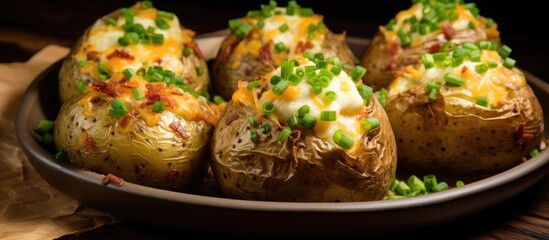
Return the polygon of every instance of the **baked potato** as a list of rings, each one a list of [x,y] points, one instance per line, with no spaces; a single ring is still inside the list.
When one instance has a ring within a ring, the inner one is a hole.
[[[223,41],[213,64],[213,78],[215,90],[226,99],[230,99],[237,86],[238,81],[253,81],[257,77],[272,71],[286,59],[305,56],[312,60],[316,57],[329,59],[331,63],[343,66],[347,69],[351,69],[354,65],[355,58],[345,41],[345,34],[334,34],[324,25],[322,16],[314,13],[312,9],[299,6],[295,1],[289,1],[287,8],[277,7],[276,1],[270,1],[270,5],[261,5],[261,10],[255,10],[249,11],[246,17],[229,20],[229,27],[231,31]]]
[[[432,54],[426,53],[421,58],[421,63],[416,66],[408,66],[398,73],[398,77],[390,84],[385,109],[388,115],[397,140],[399,167],[428,172],[455,173],[463,175],[482,173],[496,173],[510,168],[520,163],[531,150],[538,147],[542,139],[544,124],[542,110],[536,97],[526,82],[524,74],[515,67],[515,60],[509,57],[511,50],[506,44],[499,48],[497,43],[481,41],[475,44],[467,43],[450,51],[444,51]]]
[[[427,52],[433,53],[439,51],[447,41],[459,45],[466,42],[488,41],[500,43],[499,34],[497,29],[498,25],[491,19],[480,16],[479,11],[474,3],[458,3],[461,1],[448,1],[428,0],[426,1],[415,1],[411,8],[400,12],[384,26],[380,26],[379,30],[375,35],[361,57],[360,64],[369,70],[362,81],[377,90],[388,86],[395,77],[395,73],[405,66],[418,63],[420,57]]]
[[[373,96],[372,89],[361,83],[360,79],[365,70],[360,66],[350,74],[355,82],[340,68],[318,59],[316,63],[304,58],[282,62],[281,67],[260,77],[256,81],[250,82],[240,81],[236,90],[221,117],[213,137],[211,151],[211,166],[215,177],[222,191],[229,196],[246,199],[280,201],[310,201],[337,202],[375,200],[380,200],[386,195],[388,187],[395,176],[396,164],[396,148],[394,136],[385,113],[380,105]]]
[[[208,90],[210,79],[208,69],[200,51],[193,39],[195,32],[181,26],[177,17],[172,13],[155,9],[149,1],[137,2],[130,8],[120,9],[103,17],[90,26],[74,46],[65,60],[59,73],[59,91],[61,102],[67,102],[71,97],[86,91],[94,80],[108,80],[113,73],[122,71],[128,68],[137,71],[151,67],[158,66],[171,71],[177,76],[181,78],[186,85],[196,91],[201,92]],[[154,79],[159,82],[163,79]]]
[[[54,139],[56,149],[65,154],[72,163],[85,169],[105,174],[112,174],[127,181],[158,188],[180,191],[186,191],[196,186],[204,176],[208,167],[207,149],[215,126],[220,114],[221,108],[207,102],[205,98],[193,96],[194,92],[184,92],[185,86],[163,82],[149,82],[139,75],[128,76],[121,73],[114,73],[109,82],[94,81],[87,92],[72,98],[62,106],[55,122]],[[163,71],[164,77],[170,76],[170,71]]]

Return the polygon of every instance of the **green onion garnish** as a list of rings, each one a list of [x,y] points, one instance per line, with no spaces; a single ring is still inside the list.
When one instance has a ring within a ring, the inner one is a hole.
[[[310,107],[308,105],[305,105],[301,106],[298,110],[298,116],[299,118],[303,118],[304,115],[310,112]]]
[[[301,125],[305,127],[310,129],[315,127],[317,119],[313,116],[307,113],[305,114],[304,114],[302,118]]]
[[[435,175],[425,175],[423,179],[423,183],[424,182],[426,187],[429,192],[432,192],[435,187],[436,187],[438,183]]]
[[[270,80],[270,83],[273,85],[275,85],[279,83],[282,79],[277,75],[273,75]]]
[[[480,62],[481,60],[481,54],[480,50],[477,50],[469,52],[469,59],[474,62]]]
[[[330,102],[334,101],[337,97],[337,94],[333,91],[329,91],[325,93],[325,98]]]
[[[503,45],[498,52],[502,58],[507,58],[511,54],[512,50],[509,46],[505,45]]]
[[[271,130],[271,125],[266,123],[264,123],[263,125],[262,123],[261,129],[262,127],[262,132],[265,134],[270,132]]]
[[[292,61],[283,61],[281,65],[281,78],[283,79],[287,79],[290,74],[294,72],[294,62]]]
[[[286,47],[284,43],[282,42],[278,42],[280,43],[276,43],[274,47],[275,47],[276,52],[278,53],[282,52],[286,50]]]
[[[132,89],[132,93],[134,97],[134,99],[139,100],[143,98],[143,94],[141,90],[142,89],[137,88],[133,88],[135,89]]]
[[[217,95],[214,95],[213,100],[214,103],[218,105],[224,102],[224,100],[221,96]]]
[[[426,87],[429,90],[434,90],[432,89],[438,90],[442,87],[441,86],[440,82],[427,82]]]
[[[465,185],[463,181],[462,180],[458,180],[457,182],[456,180],[456,187],[463,187]]]
[[[295,85],[299,84],[299,83],[302,79],[298,76],[295,74],[293,73],[289,75],[288,80],[290,82]]]
[[[426,69],[433,67],[435,63],[434,62],[433,55],[430,54],[430,53],[426,53],[422,55],[421,59]]]
[[[262,29],[264,27],[265,23],[264,21],[258,21],[256,25],[259,29]]]
[[[463,44],[462,47],[468,50],[472,51],[479,50],[479,49],[475,44],[468,42],[467,42]]]
[[[403,29],[399,29],[397,32],[398,35],[401,41],[401,45],[404,47],[408,46],[411,42],[411,37],[405,33]]]
[[[365,74],[367,70],[364,67],[360,66],[356,66],[352,71],[350,75],[351,75],[351,77],[354,82],[358,82]]]
[[[411,190],[416,191],[423,193],[427,192],[427,190],[423,181],[416,176],[414,175],[413,175],[409,177],[407,183]]]
[[[396,20],[397,19],[394,18],[390,19],[388,23],[387,23],[385,27],[390,31],[393,31],[394,29],[394,25],[396,24]]]
[[[299,14],[304,17],[309,17],[314,15],[314,11],[310,8],[301,8]]]
[[[492,68],[494,68],[498,66],[498,63],[494,61],[489,61],[487,62],[489,67]]]
[[[515,66],[516,60],[515,60],[511,58],[507,57],[507,59],[506,57],[503,63],[503,66],[509,69],[511,69]]]
[[[488,18],[486,24],[486,28],[491,28],[495,22],[494,21],[492,18]]]
[[[196,72],[198,76],[201,76],[204,72],[204,67],[200,66],[198,67],[196,67]]]
[[[128,111],[128,109],[127,107],[122,100],[118,98],[114,98],[111,102],[111,107],[112,107],[109,112],[109,115],[113,117],[121,117],[125,115]]]
[[[82,68],[83,67],[89,64],[91,62],[84,60],[83,61],[79,61],[78,63],[78,67]]]
[[[278,28],[281,33],[282,31],[282,33],[288,30],[289,28],[288,24],[286,23],[283,24]]]
[[[437,89],[431,89],[429,93],[429,100],[435,100],[437,95],[438,91]]]
[[[328,64],[327,61],[319,59],[320,58],[315,58],[316,68],[317,69],[326,69]]]
[[[48,146],[52,146],[54,139],[54,138],[53,134],[49,133],[50,132],[44,134],[41,141],[45,144],[44,145]]]
[[[62,149],[58,151],[55,155],[55,159],[60,161],[63,160],[67,159],[68,155],[68,153],[66,149]]]
[[[333,138],[334,143],[335,143],[342,148],[347,150],[351,149],[354,144],[354,140],[345,133],[340,129],[338,129],[334,134],[332,140]]]
[[[166,18],[172,20],[174,17],[175,16],[174,13],[169,12],[160,10],[158,10],[157,15],[159,17]]]
[[[163,101],[155,101],[153,104],[152,111],[156,113],[160,113],[164,111],[166,107],[166,103]]]
[[[475,26],[473,22],[469,22],[468,24],[468,28],[471,29],[475,29]]]
[[[337,66],[332,66],[330,70],[332,74],[333,73],[335,76],[339,76],[342,70],[342,68]]]
[[[362,119],[360,123],[360,126],[365,130],[368,132],[380,126],[380,120],[374,117],[369,117],[371,118]]]
[[[320,112],[320,120],[323,121],[336,121],[337,115],[336,111],[324,110]]]
[[[475,65],[475,71],[479,74],[486,73],[484,72],[488,71],[489,67],[483,63],[481,64]]]
[[[275,107],[275,105],[271,102],[265,102],[262,106],[262,110],[265,115],[268,115],[274,111]]]
[[[281,142],[283,142],[287,140],[290,135],[292,131],[289,127],[284,127],[282,131],[280,133],[278,137],[278,141]]]
[[[85,92],[88,88],[88,84],[87,82],[83,80],[79,80],[75,85],[75,89],[79,92]]]
[[[435,192],[439,192],[445,190],[447,190],[449,187],[447,183],[445,182],[441,182],[439,183],[432,189],[434,193]]]
[[[117,23],[117,21],[115,19],[111,18],[106,18],[108,19],[104,19],[104,22],[108,25],[116,25]]]
[[[144,9],[148,9],[153,7],[153,3],[150,1],[142,1],[141,4],[141,8]]]
[[[169,24],[163,19],[158,17],[155,20],[156,25],[159,29],[166,30],[170,28]]]
[[[367,85],[361,84],[356,87],[360,95],[366,102],[368,105],[370,102],[370,100],[373,94],[373,89]]]
[[[164,35],[162,34],[153,34],[152,37],[152,41],[154,45],[162,45],[164,41]]]
[[[287,123],[290,128],[293,129],[297,128],[299,123],[298,120],[298,119],[296,115],[291,115],[288,120]]]
[[[405,196],[409,194],[412,191],[408,185],[403,181],[399,181],[397,186],[396,187],[396,191],[400,194]]]
[[[250,132],[250,140],[255,143],[257,143],[258,139],[258,135],[257,131],[254,130]]]
[[[193,52],[192,48],[186,47],[185,47],[183,51],[183,55],[186,57],[189,57],[192,53]]]
[[[43,135],[52,131],[54,124],[54,122],[49,120],[42,119],[34,130],[34,132],[35,132],[40,135]]]
[[[235,34],[238,38],[242,38],[246,36],[251,31],[251,27],[246,23],[241,23],[236,30]]]
[[[130,80],[135,74],[135,73],[131,68],[127,68],[123,70],[123,74],[125,78],[125,79]]]
[[[276,84],[272,89],[272,90],[275,94],[279,96],[283,95],[284,91],[289,87],[289,82],[285,80],[282,80]]]
[[[236,31],[236,30],[241,24],[241,20],[238,18],[234,19],[232,19],[228,21],[228,24],[229,28],[231,31],[232,32]]]
[[[465,79],[462,78],[449,73],[448,73],[444,75],[444,80],[446,81],[446,85],[455,86],[461,86],[465,83]]]
[[[533,158],[539,155],[540,154],[538,149],[535,149],[531,150],[529,154],[531,158]]]
[[[256,126],[256,122],[253,116],[252,117],[251,115],[247,117],[247,121],[250,126],[250,127],[254,127]]]

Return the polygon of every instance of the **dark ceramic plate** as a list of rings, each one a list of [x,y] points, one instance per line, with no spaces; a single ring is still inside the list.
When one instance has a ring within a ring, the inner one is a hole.
[[[307,203],[251,201],[208,196],[203,194],[193,194],[168,191],[127,183],[120,187],[100,184],[103,175],[80,169],[67,162],[56,161],[51,152],[41,146],[33,134],[33,129],[41,119],[55,119],[59,108],[57,90],[58,78],[61,62],[57,62],[42,73],[30,86],[24,96],[16,117],[16,133],[24,150],[37,172],[54,187],[74,198],[86,204],[123,217],[152,224],[199,231],[257,234],[301,233],[306,234],[348,234],[359,233],[363,234],[382,233],[421,227],[441,223],[465,216],[501,202],[521,192],[545,176],[549,169],[549,151],[544,151],[538,156],[507,171],[470,183],[463,187],[423,196],[398,200],[342,203]],[[549,85],[531,74],[525,72],[528,81],[545,110],[545,119],[549,119]],[[206,56],[213,57],[223,36],[218,34],[202,36],[198,41]],[[348,37],[349,45],[359,57],[369,40]],[[545,127],[545,137],[549,136],[549,129]]]

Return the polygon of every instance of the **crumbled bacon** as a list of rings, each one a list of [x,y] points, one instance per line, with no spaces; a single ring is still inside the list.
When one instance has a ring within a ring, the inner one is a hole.
[[[99,56],[99,52],[95,51],[90,51],[86,53],[87,60],[91,61],[98,62],[100,58]]]
[[[167,175],[168,179],[172,180],[176,180],[178,178],[179,174],[179,170],[175,169],[171,169],[168,173]]]
[[[117,97],[121,94],[118,91],[117,87],[116,89],[116,84],[112,81],[107,82],[99,81],[93,81],[91,87],[95,90],[106,94],[112,97]]]
[[[134,56],[133,56],[127,52],[123,50],[119,50],[117,49],[111,53],[108,56],[107,54],[107,59],[110,59],[115,57],[124,59],[133,60],[135,59]]]
[[[259,51],[260,59],[263,65],[267,65],[270,62],[271,58],[271,49],[272,41],[270,41],[261,47]]]
[[[144,167],[140,164],[135,164],[134,167],[134,171],[139,178],[141,178],[145,175],[145,171]]]
[[[526,145],[527,145],[532,141],[534,136],[530,133],[526,133],[524,128],[524,124],[522,122],[517,128],[514,133],[514,137],[516,146],[520,149],[518,150],[523,150]]]
[[[120,187],[124,184],[124,180],[123,179],[118,177],[114,175],[109,173],[102,179],[102,184],[105,185],[106,185],[112,182],[114,184],[119,187]]]
[[[85,133],[84,146],[87,151],[91,153],[94,153],[95,151],[95,142],[92,136],[86,132]]]
[[[227,116],[226,120],[225,118],[225,123],[226,125],[230,125],[232,122],[238,118],[238,114],[236,113],[232,113],[231,115]]]
[[[169,126],[172,130],[176,132],[180,135],[182,139],[187,140],[190,138],[190,137],[185,130],[181,125],[179,122],[175,121],[176,122],[172,122]]]
[[[309,41],[308,41],[305,43],[304,43],[301,41],[299,41],[296,47],[295,52],[297,54],[299,54],[308,49],[311,49],[315,46]]]
[[[161,58],[155,58],[153,62],[157,65],[161,65],[163,61]]]
[[[432,45],[429,49],[429,53],[435,53],[440,51],[442,47],[441,46],[441,45],[437,43],[437,44]]]
[[[461,74],[465,74],[468,70],[468,67],[467,66],[463,66],[461,70]]]
[[[145,96],[145,103],[146,105],[150,105],[155,104],[153,103],[157,101],[161,101],[165,102],[168,107],[175,107],[175,104],[170,99],[165,96],[161,94],[161,89],[165,88],[165,84],[164,83],[160,84],[146,84],[147,92]]]
[[[442,29],[442,31],[444,35],[447,40],[451,40],[455,37],[457,33],[456,31],[451,24],[447,23],[448,24],[443,24]]]
[[[120,126],[123,128],[125,128],[130,122],[134,117],[135,111],[135,109],[132,109],[132,110],[125,114],[122,118],[120,122]]]

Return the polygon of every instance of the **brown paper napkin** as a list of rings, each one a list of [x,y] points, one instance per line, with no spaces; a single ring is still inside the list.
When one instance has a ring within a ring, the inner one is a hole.
[[[18,105],[25,90],[36,76],[47,67],[67,54],[69,50],[63,47],[55,46],[48,46],[24,63],[0,64],[0,215],[0,239],[51,239],[70,234],[79,233],[94,229],[106,224],[112,224],[118,221],[108,214],[82,205],[77,201],[56,190],[38,175],[32,167],[19,145],[14,130],[14,120]]]

